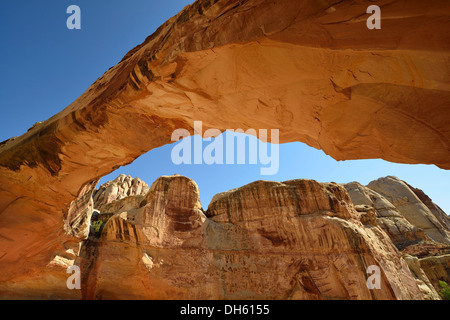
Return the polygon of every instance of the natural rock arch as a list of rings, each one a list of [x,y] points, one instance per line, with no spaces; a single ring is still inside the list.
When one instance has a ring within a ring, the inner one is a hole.
[[[353,2],[347,1],[286,0],[272,1],[199,0],[166,22],[142,44],[128,53],[120,63],[106,72],[79,98],[57,115],[32,127],[26,134],[3,142],[0,146],[0,259],[3,269],[0,278],[29,271],[35,266],[48,262],[52,252],[65,249],[61,244],[70,242],[72,238],[66,235],[62,226],[71,201],[93,188],[98,178],[131,161],[151,149],[170,143],[171,132],[178,128],[192,129],[194,120],[202,120],[204,128],[280,129],[280,142],[301,141],[321,150],[339,160],[349,159],[380,158],[393,162],[434,164],[444,169],[450,169],[449,55],[450,43],[448,34],[450,9],[445,0],[410,1],[407,8],[399,1],[379,1],[383,22],[381,30],[368,30],[366,25],[368,1]],[[16,267],[25,258],[34,262]]]

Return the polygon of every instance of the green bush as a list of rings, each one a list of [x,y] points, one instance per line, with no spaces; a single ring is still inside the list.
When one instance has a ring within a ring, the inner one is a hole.
[[[450,300],[450,286],[444,281],[439,281],[439,283],[442,289],[439,293],[439,294],[443,300]]]

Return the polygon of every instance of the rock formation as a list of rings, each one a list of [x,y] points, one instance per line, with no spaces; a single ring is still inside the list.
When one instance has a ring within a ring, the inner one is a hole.
[[[445,281],[446,283],[450,283],[450,254],[447,255],[428,257],[420,259],[420,265],[426,274],[428,278],[435,288],[439,291],[442,289],[439,284],[439,280],[441,281]]]
[[[356,182],[349,183],[344,185],[348,192],[357,211],[364,212],[375,211],[376,221],[389,236],[398,249],[402,250],[405,259],[423,294],[426,299],[435,299],[441,289],[439,280],[448,282],[450,274],[450,229],[448,224],[449,218],[422,190],[415,188],[395,177],[390,176],[370,182],[367,186],[363,186]]]
[[[384,177],[369,183],[368,187],[374,190],[389,200],[410,223],[424,230],[427,235],[433,240],[442,243],[450,244],[450,229],[448,229],[446,224],[442,224],[435,215],[429,209],[404,182],[395,177]]]
[[[367,30],[366,25],[366,10],[371,1],[292,0],[198,0],[170,19],[94,83],[85,93],[60,113],[34,126],[25,134],[0,143],[0,294],[12,296],[19,292],[28,297],[48,296],[48,288],[57,295],[66,286],[57,279],[66,276],[64,267],[51,272],[46,267],[59,256],[54,265],[65,265],[76,258],[71,253],[86,234],[91,192],[99,178],[150,150],[171,142],[171,134],[175,129],[186,128],[193,134],[193,120],[202,120],[204,129],[280,129],[280,142],[302,141],[338,159],[380,158],[401,163],[428,163],[450,170],[449,134],[449,49],[450,7],[446,0],[412,0],[407,2],[384,0],[376,2],[382,9],[383,25],[381,30]],[[383,236],[375,238],[386,247],[386,253],[375,253],[368,238],[378,227],[367,233],[356,220],[354,210],[335,207],[319,208],[337,217],[306,218],[342,236],[343,225],[350,224],[340,245],[348,249],[351,262],[359,254],[368,261],[383,264],[383,254],[392,255],[394,251]],[[362,285],[363,273],[357,273],[354,288],[346,280],[329,291],[318,291],[308,285],[318,280],[318,275],[299,274],[297,297],[325,297],[323,292],[332,296],[369,297]],[[385,297],[417,297],[417,289],[407,290],[397,283],[403,277],[411,279],[400,261],[395,270],[386,265],[384,284],[390,283],[393,291]],[[168,225],[190,228],[203,219],[195,206],[186,208],[192,215],[189,221],[178,221],[179,215],[174,213]],[[422,225],[430,238],[440,239],[447,237],[433,229],[434,219],[430,217],[429,221]],[[225,283],[236,297],[244,293],[224,279]],[[356,237],[361,244],[361,254],[351,244]],[[215,287],[209,289],[212,296],[221,296]],[[284,295],[289,286],[283,283],[279,288]],[[397,210],[407,212],[412,208],[399,205]],[[325,242],[319,249],[332,254]],[[148,219],[158,221],[158,209]],[[161,261],[152,258],[155,272]],[[314,241],[308,235],[295,241]],[[227,258],[220,258],[226,268],[230,268]],[[318,194],[326,194],[325,189],[316,186]],[[150,253],[143,264],[149,267]],[[173,287],[165,284],[152,284],[164,288]],[[341,268],[329,265],[329,272]],[[182,241],[175,236],[166,241]],[[390,196],[380,191],[387,200]]]
[[[435,204],[431,200],[422,190],[416,189],[395,177],[389,176],[370,182],[367,186],[363,186],[356,182],[349,183],[344,185],[348,192],[357,210],[362,212],[375,211],[377,221],[388,234],[399,249],[424,240],[432,240],[441,243],[450,244],[450,229],[448,225],[448,216]],[[418,193],[422,198],[417,197]]]
[[[88,243],[96,249],[83,250],[78,262],[86,273],[84,299],[130,298],[135,299],[199,298],[232,299],[254,298],[275,299],[439,299],[439,280],[449,281],[448,255],[444,255],[419,259],[408,254],[403,256],[396,250],[391,241],[400,248],[419,243],[430,248],[437,248],[423,230],[409,222],[395,206],[380,194],[355,182],[341,186],[334,183],[318,183],[312,180],[298,180],[279,182],[259,181],[215,196],[205,213],[201,207],[198,188],[194,181],[183,176],[162,177],[154,182],[147,194],[132,195],[109,204],[105,229],[98,243]],[[364,272],[371,263],[379,265],[384,273],[383,291],[371,291],[364,287],[367,276]],[[122,176],[113,182],[121,189],[119,181],[126,184]],[[396,177],[388,177],[377,181],[389,179],[399,183]],[[104,191],[104,199],[108,199],[108,191]],[[97,207],[104,207],[103,203],[98,203]],[[122,277],[129,280],[121,283]]]
[[[426,300],[440,300],[438,292],[435,287],[429,279],[430,274],[428,271],[428,274],[424,271],[419,259],[415,257],[408,255],[404,255],[404,259],[408,265],[423,295]]]
[[[441,224],[448,230],[450,230],[450,217],[436,204],[421,190],[413,187],[408,184],[404,181],[403,181],[414,193],[420,200],[431,212],[436,218],[439,222]]]
[[[369,215],[373,212],[377,222],[390,237],[394,244],[400,249],[402,249],[412,244],[425,240],[429,240],[429,238],[422,229],[413,224],[406,219],[393,204],[384,197],[375,191],[356,182],[352,182],[344,185],[350,196],[352,201],[355,205],[355,209],[360,212]]]
[[[182,176],[161,177],[154,182],[144,200],[138,206],[116,211],[109,219],[98,242],[88,244],[96,247],[83,253],[77,262],[86,274],[84,298],[91,299],[143,298],[158,299],[255,299],[421,299],[423,296],[403,259],[386,234],[377,224],[366,228],[359,220],[360,214],[355,210],[345,189],[336,183],[318,183],[312,180],[294,180],[281,183],[276,182],[258,181],[237,189],[216,195],[204,214],[201,207],[198,188],[194,181]],[[366,269],[371,265],[379,266],[382,271],[381,290],[368,290]]]
[[[115,180],[107,182],[99,187],[99,189],[94,191],[93,204],[97,210],[109,212],[106,208],[107,205],[118,200],[132,196],[146,195],[149,189],[148,185],[142,181],[138,178],[134,178],[121,174]],[[118,211],[118,208],[115,208],[114,211]]]
[[[16,298],[111,299],[369,299],[438,299],[439,280],[447,281],[449,274],[448,255],[430,256],[420,259],[410,255],[403,256],[396,247],[425,245],[431,241],[424,231],[408,221],[391,202],[376,192],[355,182],[342,186],[335,183],[319,183],[313,180],[294,180],[282,182],[259,181],[214,196],[206,212],[201,207],[198,188],[195,182],[183,176],[164,176],[155,181],[150,188],[140,179],[123,175],[83,195],[72,204],[66,222],[73,216],[82,217],[66,223],[74,235],[83,240],[80,248],[75,241],[65,252],[56,252],[44,271],[47,276],[29,280],[27,288],[14,286],[15,281],[5,281],[0,288],[0,295]],[[82,290],[64,290],[66,279],[61,272],[73,265],[81,267]],[[99,238],[88,237],[90,217],[94,208],[101,208],[100,219],[106,223]],[[367,284],[369,266],[378,266],[381,271],[381,289],[369,290]],[[390,179],[399,182],[394,176],[377,180]],[[410,249],[409,253],[417,255],[417,250]],[[391,193],[391,200],[397,198]]]

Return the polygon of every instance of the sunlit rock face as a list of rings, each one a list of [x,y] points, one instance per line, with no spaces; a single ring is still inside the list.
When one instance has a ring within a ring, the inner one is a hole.
[[[355,209],[363,215],[369,215],[373,214],[377,222],[390,237],[394,244],[400,249],[404,248],[415,243],[425,240],[431,240],[425,233],[424,230],[412,223],[388,200],[380,194],[371,189],[356,182],[352,182],[344,185],[350,196],[352,201],[355,205]]]
[[[433,284],[430,279],[436,280],[432,278],[430,272],[426,273],[423,268],[419,259],[416,257],[408,255],[404,255],[403,257],[407,264],[418,285],[418,286],[426,300],[439,300],[440,298],[438,293],[439,289],[435,288]],[[437,263],[432,263],[435,265]]]
[[[54,272],[44,272],[49,263],[69,250],[73,251],[86,235],[90,204],[84,196],[94,188],[98,179],[122,165],[129,163],[147,151],[171,142],[171,134],[175,129],[186,128],[193,134],[193,120],[202,120],[204,129],[280,129],[280,142],[302,141],[340,160],[349,159],[378,158],[404,163],[428,163],[450,170],[449,142],[450,102],[449,86],[450,8],[446,0],[378,1],[383,19],[382,30],[368,30],[366,24],[368,1],[266,0],[199,0],[169,20],[101,77],[81,96],[64,110],[46,121],[38,123],[21,136],[0,143],[0,289],[5,295],[21,291],[29,297],[31,283],[55,283],[52,277],[66,277],[63,267]],[[50,297],[49,290],[35,290],[35,296]],[[426,228],[435,238],[440,236],[431,228]],[[154,210],[149,219],[157,219]]]
[[[443,281],[450,284],[450,254],[446,255],[436,256],[419,259],[421,267],[424,271],[431,282],[437,291],[441,291],[442,287],[440,286],[439,281]]]
[[[140,195],[141,196],[146,195],[149,189],[148,185],[139,178],[133,178],[128,175],[120,174],[116,179],[107,182],[99,187],[99,189],[94,191],[93,198],[93,204],[95,208],[99,210],[104,212],[110,210],[117,210],[120,208],[108,208],[109,204],[121,199],[126,198],[133,196],[138,199]]]
[[[450,273],[450,244],[450,230],[448,226],[448,216],[421,190],[413,187],[395,177],[386,177],[370,182],[367,187],[355,182],[349,183],[344,185],[348,192],[357,211],[367,214],[373,212],[377,222],[389,236],[398,249],[402,250],[403,256],[425,299],[439,299],[439,293],[442,289],[438,281],[448,281]]]
[[[381,195],[355,182],[342,186],[335,183],[319,183],[313,180],[294,180],[282,182],[258,181],[214,196],[206,212],[201,206],[198,186],[193,180],[179,175],[159,177],[151,186],[112,201],[118,190],[126,190],[131,181],[139,181],[142,186],[147,185],[139,179],[121,176],[99,187],[103,194],[94,201],[93,190],[84,195],[72,204],[70,213],[79,212],[84,218],[71,223],[74,231],[84,230],[80,234],[81,246],[75,247],[80,242],[73,242],[72,247],[64,252],[57,252],[39,279],[26,279],[27,289],[7,282],[1,288],[3,295],[8,297],[78,299],[439,299],[436,284],[439,280],[447,279],[448,267],[445,255],[420,259],[410,255],[402,256],[395,246],[430,242],[424,231],[408,221],[394,205]],[[79,222],[89,218],[94,207],[101,208],[100,219],[106,223],[98,238],[86,233]],[[62,271],[73,265],[81,268],[81,290],[69,290],[65,287],[67,275],[62,277]],[[367,283],[369,266],[380,266],[380,289],[368,290]],[[391,232],[393,223],[398,231]]]
[[[424,241],[428,242],[432,241],[444,244],[450,244],[450,229],[448,223],[449,219],[446,213],[438,206],[421,190],[413,187],[396,177],[390,176],[371,181],[366,187],[356,182],[349,183],[344,185],[350,196],[356,210],[360,212],[364,212],[368,213],[373,212],[379,225],[387,232],[394,243],[400,250],[417,243]]]
[[[410,223],[424,230],[427,235],[433,240],[442,243],[450,244],[450,229],[448,229],[447,224],[440,221],[441,220],[447,222],[441,215],[437,217],[419,198],[409,187],[406,183],[398,179],[398,178],[390,176],[373,181],[368,184],[368,187],[374,190],[389,200]]]
[[[419,199],[431,212],[436,218],[439,222],[446,230],[450,230],[450,217],[436,204],[429,197],[425,192],[420,189],[412,187],[412,186],[407,183],[408,182],[403,181],[409,188]]]
[[[136,207],[117,211],[108,219],[99,241],[86,243],[77,262],[85,272],[83,298],[90,299],[267,299],[420,299],[425,298],[406,264],[386,233],[376,223],[367,228],[360,221],[360,214],[355,210],[348,194],[342,186],[334,183],[321,183],[311,180],[294,180],[281,183],[277,182],[258,181],[234,190],[216,195],[205,214],[200,206],[199,191],[196,183],[184,176],[161,177],[154,182],[144,200]],[[368,277],[366,270],[372,264],[382,269],[380,290],[369,290],[366,283]]]

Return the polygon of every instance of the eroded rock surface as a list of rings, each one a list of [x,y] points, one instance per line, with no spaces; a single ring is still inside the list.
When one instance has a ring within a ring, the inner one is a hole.
[[[24,135],[0,143],[0,290],[31,288],[33,283],[54,283],[53,274],[43,272],[48,264],[85,236],[84,204],[81,198],[93,188],[99,178],[150,150],[171,142],[171,134],[175,129],[186,128],[193,134],[193,120],[202,120],[204,129],[280,129],[280,142],[302,141],[339,159],[382,158],[394,162],[435,164],[443,169],[450,169],[449,137],[450,133],[449,50],[450,7],[446,0],[422,0],[401,1],[379,0],[383,16],[383,29],[375,31],[366,29],[366,10],[371,1],[261,0],[199,0],[166,22],[140,45],[128,53],[120,63],[106,72],[79,98],[57,115],[35,125]],[[431,238],[446,237],[423,225]],[[44,297],[47,292],[37,290]]]
[[[86,273],[84,298],[91,299],[131,298],[170,299],[337,299],[422,299],[424,296],[401,256],[385,232],[377,224],[366,228],[360,221],[360,214],[355,210],[346,190],[336,183],[321,183],[311,180],[294,180],[281,183],[277,182],[258,181],[237,189],[216,195],[204,215],[200,205],[199,192],[196,183],[184,176],[160,177],[154,182],[145,198],[138,206],[118,211],[109,219],[95,248],[80,257],[79,261]],[[371,265],[378,265],[382,270],[380,290],[368,290],[366,283],[367,277],[366,268]]]
[[[377,222],[390,237],[394,244],[400,249],[412,244],[429,239],[424,230],[410,223],[393,204],[384,197],[375,191],[356,182],[352,182],[344,185],[350,196],[352,201],[355,205],[356,210],[367,215],[373,212]]]
[[[438,292],[431,282],[427,274],[423,269],[421,264],[418,258],[413,256],[406,255],[403,257],[406,262],[416,280],[419,287],[423,295],[425,300],[439,300],[440,298]]]
[[[94,191],[93,201],[95,208],[104,211],[104,207],[109,204],[115,201],[132,196],[146,195],[149,189],[148,185],[139,178],[133,178],[128,175],[120,174],[116,179],[107,182],[99,187],[99,189]]]
[[[17,287],[7,280],[0,289],[5,296],[32,298],[47,297],[44,291],[52,289],[51,297],[67,299],[321,299],[439,299],[436,282],[448,279],[448,261],[442,256],[421,259],[400,253],[395,246],[402,246],[406,243],[427,243],[431,241],[422,230],[411,224],[393,204],[376,192],[355,182],[342,186],[335,183],[319,183],[313,180],[294,180],[282,182],[258,181],[239,188],[218,194],[212,200],[206,212],[201,207],[198,188],[194,180],[178,175],[161,177],[148,188],[141,188],[113,200],[108,194],[117,195],[116,190],[125,190],[131,181],[140,181],[140,185],[147,186],[141,180],[122,176],[101,186],[103,203],[97,202],[96,207],[103,208],[99,218],[106,223],[99,239],[80,233],[82,244],[80,248],[75,241],[65,252],[57,252],[45,269],[46,275],[38,280],[27,279],[29,288]],[[66,288],[62,271],[73,265],[81,267],[82,289],[70,291]],[[92,214],[94,193],[90,191],[73,203],[70,212],[83,212],[86,220]],[[373,265],[381,268],[381,290],[367,289],[367,268]],[[76,219],[71,225],[74,231],[84,230]]]
[[[429,279],[436,289],[438,291],[442,290],[441,286],[439,285],[439,281],[445,281],[446,283],[450,283],[450,254],[446,254],[448,255],[435,256],[423,258],[419,260],[421,267],[424,271]]]
[[[411,224],[424,230],[427,235],[433,240],[442,243],[450,243],[450,229],[448,229],[446,224],[441,223],[437,217],[430,210],[408,186],[408,185],[396,177],[388,176],[368,183],[368,187],[388,199]]]
[[[425,192],[420,189],[412,187],[412,186],[407,183],[403,181],[416,195],[420,200],[434,215],[443,226],[448,230],[450,230],[450,217],[436,204],[429,197]]]

